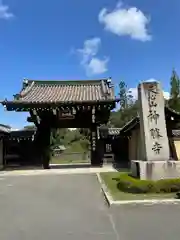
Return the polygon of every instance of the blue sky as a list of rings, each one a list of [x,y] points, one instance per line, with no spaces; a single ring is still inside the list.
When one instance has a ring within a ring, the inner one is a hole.
[[[180,19],[180,0],[175,0],[171,1],[157,0],[146,1],[140,0],[128,0],[121,2],[113,0],[100,0],[96,1],[74,0],[54,0],[48,1],[36,0],[0,0],[0,79],[1,83],[0,92],[0,99],[6,98],[11,99],[14,94],[18,93],[21,88],[23,78],[46,80],[71,79],[94,79],[111,76],[116,87],[121,79],[125,80],[129,87],[134,89],[140,80],[156,79],[161,81],[165,91],[169,91],[169,80],[173,66],[180,73],[180,53],[179,49],[180,37],[179,25]],[[26,114],[7,112],[0,106],[0,122],[18,128],[26,124]]]

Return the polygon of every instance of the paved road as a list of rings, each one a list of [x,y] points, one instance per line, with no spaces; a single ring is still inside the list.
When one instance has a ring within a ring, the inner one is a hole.
[[[169,239],[176,240],[180,240],[180,205],[174,205],[168,204],[170,205],[144,205],[146,206],[140,205],[132,206],[128,205],[115,207],[112,211],[113,219],[116,225],[116,228],[120,237],[119,239],[126,240],[171,240]]]
[[[60,239],[65,240],[92,240],[115,240],[117,239],[108,210],[104,203],[97,180],[95,175],[90,175],[76,174],[78,175],[38,176],[8,176],[0,178],[0,240],[51,240],[49,239],[58,240]]]
[[[171,239],[175,240],[180,238],[180,220],[179,215],[180,205],[138,206],[124,206],[108,209],[103,200],[97,180],[95,175],[87,174],[77,174],[77,175],[17,176],[5,176],[0,177],[0,240],[51,240],[61,239],[64,240],[120,240],[150,240],[155,239],[162,240],[167,240]]]

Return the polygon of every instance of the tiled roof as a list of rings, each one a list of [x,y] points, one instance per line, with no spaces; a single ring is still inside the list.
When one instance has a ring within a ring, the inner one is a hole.
[[[180,117],[180,112],[177,111],[171,108],[167,105],[165,107],[165,112],[168,112],[177,116],[179,115]]]
[[[20,129],[22,130],[12,131],[10,132],[10,136],[8,136],[12,139],[22,139],[20,138],[24,139],[22,138],[26,139],[30,139],[33,138],[36,133],[35,129]]]
[[[139,117],[140,116],[137,116],[135,117],[128,122],[121,128],[120,133],[124,133],[130,131],[136,127],[138,125],[139,125],[140,120]]]
[[[73,81],[34,81],[30,80],[30,81],[26,80],[23,85],[24,86],[21,92],[15,96],[13,103],[41,103],[70,103],[77,102],[106,101],[115,101],[114,88],[108,85],[107,80]]]
[[[1,124],[0,125],[0,132],[3,133],[9,133],[11,128],[5,125]]]
[[[120,134],[121,128],[110,128],[106,127],[102,126],[104,127],[99,127],[98,129],[101,137],[106,138],[108,136],[118,136]]]
[[[119,134],[121,130],[121,128],[108,128],[108,134],[111,135],[119,135]]]
[[[3,124],[0,124],[0,135],[3,136],[4,136],[9,139],[22,139],[20,138],[27,139],[32,139],[36,133],[36,128],[32,128],[32,129],[25,128],[17,130],[14,130],[10,127]]]
[[[175,137],[180,137],[180,130],[172,130],[172,136]]]

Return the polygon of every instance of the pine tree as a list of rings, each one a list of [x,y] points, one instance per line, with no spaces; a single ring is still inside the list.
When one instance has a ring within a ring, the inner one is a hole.
[[[120,107],[119,111],[112,113],[110,119],[110,124],[115,127],[122,127],[129,121],[134,117],[137,115],[137,105],[133,98],[132,93],[132,92],[127,90],[128,88],[125,82],[124,81],[120,81],[119,86],[119,91]]]
[[[172,75],[170,81],[170,87],[171,85],[170,94],[170,99],[168,103],[169,106],[173,109],[177,111],[180,111],[180,80],[175,70],[173,68]]]
[[[120,81],[119,86],[119,91],[120,105],[120,109],[123,110],[127,108],[127,86],[124,81]]]

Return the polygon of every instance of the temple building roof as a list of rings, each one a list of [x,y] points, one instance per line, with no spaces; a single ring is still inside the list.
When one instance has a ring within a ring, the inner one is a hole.
[[[178,129],[174,130],[172,130],[172,136],[178,138],[180,137],[180,130]]]
[[[139,126],[140,120],[139,116],[138,115],[124,125],[121,129],[120,134],[124,134],[131,131]],[[178,119],[176,120],[180,121],[180,112],[178,112],[172,109],[167,106],[165,106],[165,113],[166,119],[168,115],[170,117],[174,119],[172,120]]]
[[[100,136],[100,137],[105,138],[108,136],[118,136],[120,134],[121,128],[114,128],[108,127],[110,128],[106,127],[102,126],[103,127],[99,127],[98,129]]]
[[[27,104],[34,104],[32,105],[41,104],[63,104],[87,102],[115,102],[116,100],[114,93],[114,88],[110,83],[109,85],[108,79],[102,79],[98,80],[92,80],[86,81],[88,80],[70,81],[44,81],[28,80],[24,80],[22,89],[19,94],[14,95],[14,100],[10,101],[6,100],[2,102],[3,105],[7,105],[12,104],[12,105]]]
[[[34,139],[34,137],[36,133],[36,129],[19,129],[21,130],[11,131],[9,134],[9,139],[15,140],[18,139],[27,140]]]
[[[121,128],[108,128],[107,126],[103,126],[99,128],[100,136],[104,138],[105,138],[108,136],[126,136],[131,134],[131,131],[137,128],[139,128],[140,120],[139,116],[137,114],[137,116],[133,118],[128,122]],[[178,112],[172,109],[167,106],[165,106],[165,115],[167,119],[167,116],[171,118],[172,116],[173,120],[175,120],[180,121],[180,112]],[[179,138],[180,136],[180,131],[179,129],[176,129],[172,130],[172,136],[175,137]]]
[[[2,124],[0,124],[0,131],[1,133],[5,133],[5,134],[10,132],[11,128],[9,126]]]
[[[9,126],[3,125],[5,124],[0,124],[0,137],[2,138],[15,140],[20,139],[28,140],[29,139],[33,139],[36,133],[36,128],[31,128],[27,129],[29,128],[17,129],[18,130],[13,129]]]

